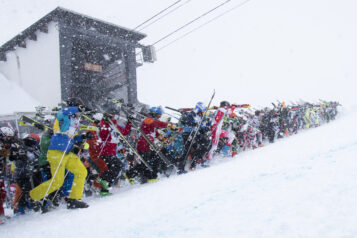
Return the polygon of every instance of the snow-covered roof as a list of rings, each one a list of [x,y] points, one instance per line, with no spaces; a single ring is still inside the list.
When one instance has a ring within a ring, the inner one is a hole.
[[[45,16],[0,47],[0,61],[6,61],[6,52],[8,51],[15,50],[18,46],[22,47],[26,47],[25,39],[37,40],[36,31],[48,32],[47,25],[50,22],[54,21],[63,23],[69,26],[95,30],[101,34],[124,39],[132,41],[137,42],[146,37],[146,35],[138,32],[127,29],[123,27],[92,18],[79,13],[74,12],[60,7],[58,7],[52,11]]]
[[[8,80],[4,75],[0,73],[0,115],[9,115],[19,111],[28,112],[34,112],[36,106],[41,105],[27,93],[19,86],[15,83]]]

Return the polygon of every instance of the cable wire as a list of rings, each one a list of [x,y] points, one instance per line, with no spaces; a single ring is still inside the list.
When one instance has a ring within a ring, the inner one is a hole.
[[[198,30],[204,26],[207,25],[212,22],[216,20],[234,10],[245,5],[246,4],[252,0],[247,0],[243,2],[228,10],[210,20],[199,26],[190,31],[183,35],[179,37],[165,45],[156,50],[156,52],[158,52],[176,42],[180,40],[190,34]]]
[[[232,0],[228,0],[224,2],[215,7],[208,11],[196,18],[187,23],[170,33],[158,40],[152,44],[150,45],[155,45],[160,42],[174,34],[179,31],[183,29],[196,21],[201,18],[212,12],[230,2]]]
[[[187,0],[187,1],[173,9],[160,17],[153,21],[149,24],[139,29],[136,30],[141,31],[145,29],[155,23],[162,19],[170,14],[174,12],[185,5],[191,1],[192,0]],[[143,25],[142,23],[141,25]]]
[[[156,17],[164,12],[175,5],[182,1],[183,0],[179,0],[177,1],[164,9],[159,12],[153,16],[146,20],[145,21],[134,28],[133,31],[145,24]]]

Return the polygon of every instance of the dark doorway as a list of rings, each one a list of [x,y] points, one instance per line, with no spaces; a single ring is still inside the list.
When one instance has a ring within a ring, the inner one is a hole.
[[[115,98],[123,98],[127,101],[127,85],[128,85],[126,73],[126,69],[122,51],[118,48],[105,45],[96,44],[82,39],[75,39],[73,43],[72,54],[72,62],[71,66],[72,70],[72,80],[71,85],[72,91],[71,96],[80,98],[85,104],[95,109],[99,104],[104,103],[106,98],[110,97]]]

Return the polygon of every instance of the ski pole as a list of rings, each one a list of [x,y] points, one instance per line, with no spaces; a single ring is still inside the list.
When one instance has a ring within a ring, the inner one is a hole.
[[[148,165],[145,161],[140,155],[134,147],[133,149],[133,146],[128,142],[124,136],[120,131],[115,125],[111,119],[109,119],[110,124],[114,127],[114,129],[119,135],[122,139],[138,157],[143,164],[152,172],[153,170],[150,165]]]
[[[144,114],[135,110],[131,110],[134,109],[134,108],[129,106],[123,102],[119,100],[108,98],[109,101],[122,107],[124,107],[122,108],[123,110],[127,109],[131,111],[129,112],[131,112],[143,117],[144,117],[148,116]],[[126,113],[128,113],[127,110]],[[125,109],[123,108],[125,107]]]
[[[60,190],[60,189],[61,188],[57,189],[51,201],[52,206],[53,205],[54,199],[55,199],[57,195]],[[64,181],[65,181],[70,171],[68,170],[67,169],[65,176],[64,177]],[[85,144],[87,140],[88,139],[85,139],[83,144]],[[82,149],[82,147],[81,150],[77,153],[80,154]]]
[[[84,114],[81,115],[86,118],[88,120],[93,123],[95,121],[93,119]]]
[[[69,140],[65,149],[63,152],[63,154],[57,167],[55,171],[55,172],[52,177],[49,185],[47,189],[44,197],[41,202],[41,204],[42,206],[46,197],[47,196],[52,184],[59,169],[59,167],[60,167],[67,150],[69,147],[73,138],[71,137],[69,137]],[[79,127],[80,118],[79,117],[77,124],[75,128],[74,134],[74,136],[76,132]]]
[[[60,187],[59,189],[57,189],[52,199],[50,200],[52,205],[53,205],[55,199],[58,193],[61,189]],[[70,171],[68,170],[67,169],[65,176],[64,177],[64,181],[65,181]]]
[[[8,162],[6,157],[4,162],[5,170],[5,174],[4,179],[5,179],[4,183],[6,194],[6,204],[8,208],[11,208],[12,206],[12,200],[10,188],[11,182],[10,183],[10,178],[11,170],[9,173]]]
[[[163,113],[178,120],[179,120],[181,119],[176,116],[165,112]]]
[[[173,142],[174,142],[175,139],[180,135],[182,130],[179,130],[176,134],[172,136],[162,143],[162,146],[157,149],[162,150],[165,146],[169,145]]]
[[[179,113],[182,114],[182,110],[181,112],[180,110],[167,106],[164,107],[168,109]]]
[[[198,125],[197,126],[190,144],[183,161],[184,161],[184,165],[183,168],[185,167],[186,163],[186,161],[187,159],[193,144],[194,140],[195,139],[200,128],[206,116],[206,113],[215,95],[215,89],[211,98],[207,108],[206,108],[200,121]]]
[[[128,120],[132,122],[134,129],[139,132],[139,133],[145,140],[150,146],[152,149],[152,150],[156,152],[159,157],[166,165],[170,166],[174,166],[166,157],[148,137],[132,120],[128,119]]]
[[[101,155],[104,148],[109,138],[110,134],[109,132],[108,135],[104,143],[102,144],[100,153],[98,154],[98,158],[100,158],[100,154]]]

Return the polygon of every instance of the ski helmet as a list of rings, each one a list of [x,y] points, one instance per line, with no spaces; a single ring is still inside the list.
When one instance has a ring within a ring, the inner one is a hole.
[[[40,139],[39,135],[34,133],[31,133],[27,136],[30,137],[34,138],[37,142],[39,144],[40,143]]]
[[[115,114],[119,113],[119,109],[117,108],[113,105],[109,107],[108,107],[106,111],[107,113],[111,114]]]
[[[101,121],[103,117],[103,114],[101,113],[95,113],[93,116],[94,119],[98,121]]]
[[[24,138],[23,139],[24,144],[27,146],[36,146],[40,143],[39,142],[40,139],[37,134],[32,133],[28,135]]]
[[[0,131],[4,136],[9,137],[13,137],[15,134],[14,130],[12,128],[8,127],[2,127],[1,126]]]
[[[66,102],[66,103],[68,107],[73,107],[77,106],[84,105],[83,102],[80,98],[76,97],[71,97],[73,98],[69,98]]]
[[[162,107],[151,107],[150,110],[150,114],[155,115],[156,115],[160,114],[160,116],[163,112],[161,108]]]
[[[220,103],[220,107],[229,106],[230,106],[230,103],[227,101],[221,101]]]
[[[199,112],[203,112],[207,109],[206,108],[203,102],[198,102],[195,107],[196,111]]]

